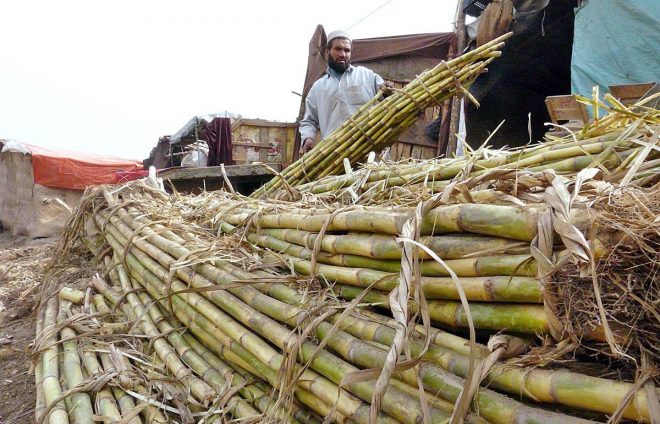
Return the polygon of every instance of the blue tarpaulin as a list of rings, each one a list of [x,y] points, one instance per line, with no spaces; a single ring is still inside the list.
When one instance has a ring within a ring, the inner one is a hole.
[[[581,6],[576,9],[571,71],[572,93],[590,97],[594,86],[599,84],[601,93],[606,92],[609,85],[652,82],[660,82],[660,2],[656,0],[583,0]]]

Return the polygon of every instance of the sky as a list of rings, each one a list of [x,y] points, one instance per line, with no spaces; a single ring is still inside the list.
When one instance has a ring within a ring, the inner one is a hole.
[[[196,0],[180,1],[116,0],[111,2],[62,0],[58,1],[0,1],[0,139],[10,139],[41,146],[139,159],[146,158],[160,136],[173,134],[195,115],[227,111],[247,117],[292,122],[297,118],[301,97],[291,92],[301,92],[307,65],[308,44],[317,25],[322,24],[328,32],[337,29],[348,30],[353,39],[419,33],[452,31],[456,0],[334,0],[226,1]]]

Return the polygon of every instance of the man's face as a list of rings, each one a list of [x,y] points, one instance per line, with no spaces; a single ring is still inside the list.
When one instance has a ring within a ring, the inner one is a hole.
[[[351,52],[351,42],[346,39],[338,38],[332,40],[331,45],[328,51],[328,65],[335,70],[339,72],[344,72],[350,66]]]

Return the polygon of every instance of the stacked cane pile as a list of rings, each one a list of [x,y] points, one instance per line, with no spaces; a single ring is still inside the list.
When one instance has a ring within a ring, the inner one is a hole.
[[[77,311],[58,312],[56,298],[49,299],[39,333],[46,349],[39,349],[44,392],[43,405],[56,405],[47,410],[49,422],[58,423],[63,414],[86,410],[89,401],[96,415],[127,417],[120,401],[127,393],[139,413],[131,418],[152,423],[170,419],[209,422],[231,419],[259,422],[319,422],[327,416],[334,422],[445,422],[450,419],[485,423],[594,422],[616,413],[629,419],[650,422],[656,389],[637,391],[632,383],[594,377],[564,369],[527,368],[513,364],[531,340],[515,336],[549,332],[539,281],[532,278],[537,267],[528,250],[546,208],[479,204],[431,205],[423,212],[416,235],[405,222],[417,214],[409,208],[361,207],[343,211],[273,202],[268,210],[254,212],[268,203],[222,195],[223,211],[210,199],[203,200],[215,214],[214,230],[230,233],[217,239],[201,226],[193,226],[188,213],[205,222],[197,197],[175,201],[138,184],[118,189],[91,190],[68,234],[83,237],[107,278],[92,278],[93,290],[104,297],[94,297],[86,323],[105,310],[104,319],[119,324],[123,340],[115,339],[112,350],[85,343]],[[421,323],[407,328],[404,354],[422,361],[392,369],[384,387],[375,380],[392,363],[390,352],[398,342],[402,323],[386,307],[397,299],[386,292],[400,292],[402,280],[413,286],[419,271],[423,307],[409,306],[431,318],[432,326]],[[418,272],[397,245],[396,234],[413,239],[431,248],[414,253],[424,260]],[[492,339],[488,347],[462,338],[453,328],[471,325],[490,335],[504,329],[508,335]],[[59,379],[52,367],[69,351],[71,358],[61,364],[66,387],[45,384]],[[76,380],[67,378],[67,363],[81,369]],[[139,348],[127,340],[146,340]],[[61,247],[68,249],[73,239],[69,236]],[[302,277],[308,274],[322,277],[312,280]],[[242,244],[239,235],[252,243]],[[125,352],[130,345],[138,352]]]
[[[368,166],[352,174],[290,189],[287,194],[306,193],[302,200],[254,199],[221,192],[196,196],[169,196],[141,182],[89,189],[60,246],[59,264],[80,244],[94,256],[87,262],[98,271],[81,292],[64,287],[67,281],[49,280],[39,309],[34,353],[37,390],[36,422],[55,424],[98,420],[127,423],[175,422],[398,423],[583,423],[628,420],[653,423],[660,414],[657,365],[660,355],[657,346],[660,260],[658,111],[639,105],[632,111],[615,104],[612,112],[573,138],[491,156],[481,150],[468,157],[381,170]],[[581,363],[603,359],[637,365],[637,376],[620,368],[614,376],[604,365]]]
[[[442,191],[454,180],[483,176],[491,171],[520,170],[537,173],[551,170],[561,175],[574,175],[584,168],[595,167],[608,171],[603,176],[604,180],[614,183],[621,181],[635,163],[640,161],[630,179],[643,186],[657,182],[660,169],[660,161],[655,150],[649,148],[647,143],[656,144],[653,138],[660,128],[660,110],[644,106],[657,97],[657,95],[630,107],[618,104],[615,99],[607,97],[615,106],[595,102],[596,106],[607,107],[610,112],[606,117],[586,127],[580,132],[561,138],[549,136],[546,142],[522,148],[494,151],[482,148],[465,157],[396,163],[376,163],[368,164],[348,174],[330,176],[296,186],[296,192],[347,199],[349,203],[370,204],[381,204],[392,198],[410,197],[412,205],[425,195],[429,196]],[[291,198],[291,193],[282,189],[271,196],[277,198]]]

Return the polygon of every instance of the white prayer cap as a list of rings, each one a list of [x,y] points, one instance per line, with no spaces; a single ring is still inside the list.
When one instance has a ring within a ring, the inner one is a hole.
[[[333,31],[328,34],[327,38],[327,42],[329,45],[331,41],[336,38],[343,38],[349,40],[349,42],[352,42],[350,35],[346,32],[341,30],[336,30],[338,31]]]

